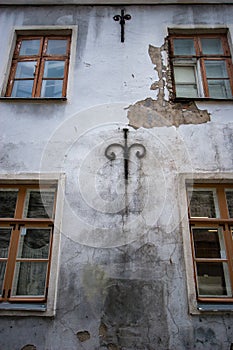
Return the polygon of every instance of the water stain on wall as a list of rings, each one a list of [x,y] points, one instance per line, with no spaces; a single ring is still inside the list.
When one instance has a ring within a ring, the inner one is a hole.
[[[163,350],[168,348],[167,325],[163,288],[161,281],[150,281],[130,279],[114,279],[112,282],[105,300],[99,331],[101,335],[100,342],[101,349],[109,349],[113,350],[122,349],[149,349],[150,344],[154,344],[154,348],[158,350]]]

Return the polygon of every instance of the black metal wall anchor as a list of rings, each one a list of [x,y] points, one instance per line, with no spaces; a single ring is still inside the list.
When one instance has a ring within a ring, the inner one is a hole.
[[[106,149],[105,152],[105,156],[110,160],[115,160],[116,158],[116,154],[112,151],[111,153],[111,148],[114,147],[119,147],[123,149],[124,163],[124,176],[125,180],[128,180],[128,166],[130,150],[135,147],[140,149],[140,152],[138,149],[136,152],[136,157],[140,159],[144,157],[146,153],[146,149],[145,148],[142,144],[136,143],[135,143],[130,146],[129,147],[127,143],[128,139],[128,135],[127,135],[129,130],[126,128],[123,129],[124,135],[124,146],[118,143],[114,143],[109,145]]]
[[[121,26],[121,42],[124,42],[124,30],[125,20],[129,20],[131,19],[131,15],[127,14],[124,14],[124,9],[121,10],[121,15],[116,15],[112,18],[116,21],[120,21],[119,22]]]

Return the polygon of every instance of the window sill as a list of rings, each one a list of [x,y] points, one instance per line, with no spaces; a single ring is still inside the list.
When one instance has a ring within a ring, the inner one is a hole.
[[[14,303],[4,302],[0,304],[0,311],[2,310],[6,310],[23,311],[21,310],[30,311],[46,311],[47,309],[47,307],[45,303],[39,303],[35,304],[31,303]]]
[[[233,312],[233,304],[231,303],[198,303],[197,305],[197,309],[201,312]]]
[[[49,310],[46,304],[47,303],[17,303],[4,302],[0,303],[0,317],[9,316],[22,316],[20,317],[28,316],[49,317],[54,317],[55,315],[55,310],[51,309]]]
[[[60,102],[67,101],[67,97],[62,97],[58,98],[50,97],[45,98],[43,97],[33,97],[29,98],[11,97],[0,97],[0,102],[33,102],[46,102],[44,101],[53,102]]]
[[[180,102],[197,101],[207,102],[206,101],[216,102],[220,101],[221,102],[233,102],[233,98],[229,99],[216,98],[202,97],[193,98],[185,97],[176,97],[171,100],[174,102]]]

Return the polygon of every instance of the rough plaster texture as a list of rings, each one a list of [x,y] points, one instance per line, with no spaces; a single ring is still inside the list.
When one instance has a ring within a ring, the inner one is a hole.
[[[42,317],[0,316],[0,349],[73,350],[77,349],[96,350],[229,350],[233,342],[232,313],[221,313],[189,315],[181,224],[182,218],[187,216],[186,211],[180,212],[180,202],[186,199],[180,195],[178,173],[207,172],[211,173],[233,172],[233,133],[232,102],[213,102],[182,105],[169,102],[169,68],[166,55],[165,39],[167,35],[167,27],[233,27],[233,7],[225,5],[219,6],[184,6],[128,6],[127,10],[133,18],[125,26],[125,43],[120,43],[120,27],[112,18],[122,8],[107,6],[1,7],[0,20],[1,43],[0,60],[0,76],[3,83],[10,50],[10,42],[14,27],[38,25],[78,25],[78,35],[75,58],[70,67],[68,89],[68,101],[59,103],[6,101],[0,101],[1,136],[0,173],[5,174],[62,172],[66,174],[66,182],[61,240],[59,282],[56,314],[54,318]],[[124,162],[122,149],[115,147],[116,159],[112,161],[105,157],[105,149],[112,143],[124,144],[123,129],[128,126],[128,145],[135,143],[143,144],[146,149],[146,156],[140,160],[136,156],[137,147],[130,153],[128,181],[124,180]]]
[[[171,70],[166,58],[168,54],[168,47],[167,43],[160,48],[157,48],[150,45],[148,50],[151,60],[154,65],[159,79],[151,85],[151,90],[157,90],[157,96],[156,100],[147,97],[145,100],[136,102],[135,104],[130,106],[128,111],[129,125],[135,128],[143,127],[146,128],[150,128],[164,126],[178,126],[182,124],[200,124],[210,121],[210,116],[206,109],[203,111],[197,108],[195,102],[187,102],[181,103],[169,101],[169,95],[172,96],[172,87],[170,70]]]

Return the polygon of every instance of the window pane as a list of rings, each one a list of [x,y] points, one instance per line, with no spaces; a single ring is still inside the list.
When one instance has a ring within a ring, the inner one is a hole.
[[[218,213],[219,213],[218,207],[217,205],[216,194],[214,190],[194,190],[193,192],[189,191],[188,195],[190,202],[190,211],[191,217],[203,217],[214,218],[219,217]]]
[[[230,285],[229,275],[228,268],[226,263],[197,263],[197,269],[198,291],[199,295],[206,296],[232,296]]]
[[[32,40],[23,40],[21,45],[20,52],[19,51],[20,56],[24,56],[37,55],[39,54],[40,44],[40,39],[34,39]]]
[[[41,97],[58,97],[56,98],[62,97],[62,94],[63,80],[45,80],[42,82]]]
[[[177,55],[195,55],[194,40],[192,39],[174,39],[174,54]]]
[[[233,218],[233,190],[226,190],[226,197],[228,209],[229,217],[232,218]]]
[[[32,80],[24,80],[20,81],[15,81],[13,87],[11,96],[13,97],[17,97],[28,98],[32,97],[32,93],[33,85],[34,81]]]
[[[226,258],[225,247],[225,246],[221,229],[203,228],[193,228],[192,230],[194,243],[195,257],[198,258]]]
[[[195,67],[193,66],[174,66],[174,73],[176,88],[176,96],[179,97],[197,97],[198,95],[196,82],[195,73]]]
[[[64,74],[64,70],[65,62],[63,61],[46,61],[44,67],[44,73],[43,77],[46,78],[63,78]]]
[[[210,97],[218,99],[219,98],[224,98],[228,99],[233,97],[232,96],[230,84],[229,80],[207,80],[208,82],[209,95]]]
[[[34,79],[34,75],[36,63],[37,62],[34,61],[30,62],[18,62],[15,78],[19,78]]]
[[[2,295],[3,284],[5,272],[6,266],[6,262],[0,262],[0,295]]]
[[[17,262],[16,264],[13,283],[12,295],[33,296],[44,296],[45,292],[46,279],[47,271],[47,262]]]
[[[25,206],[24,211],[24,217],[31,218],[52,218],[53,214],[54,200],[54,191],[44,191],[32,190],[28,190],[26,198]]]
[[[224,61],[215,61],[205,60],[205,65],[207,78],[228,78],[228,76],[226,66],[226,62]]]
[[[217,38],[202,38],[201,41],[202,49],[202,53],[207,55],[211,55],[215,54],[218,55],[223,54],[223,50],[222,46],[221,39]]]
[[[10,228],[0,228],[0,258],[7,258],[8,256],[8,252],[10,241],[11,233],[12,229]]]
[[[194,83],[196,82],[195,75],[195,70],[194,66],[175,66],[174,69],[175,81],[178,83]]]
[[[17,257],[20,258],[43,259],[47,259],[49,254],[49,249],[51,230],[50,228],[44,228],[46,229],[40,228],[21,228],[20,238]]]
[[[176,84],[176,97],[186,97],[193,98],[198,97],[197,86],[195,85],[186,85],[184,84],[180,85]]]
[[[66,54],[67,46],[67,41],[65,38],[64,40],[62,39],[57,40],[49,39],[48,42],[47,50],[47,54],[52,55],[64,55]]]
[[[14,216],[16,205],[17,198],[18,192],[17,190],[6,190],[2,189],[4,190],[0,190],[0,218],[13,218]]]

